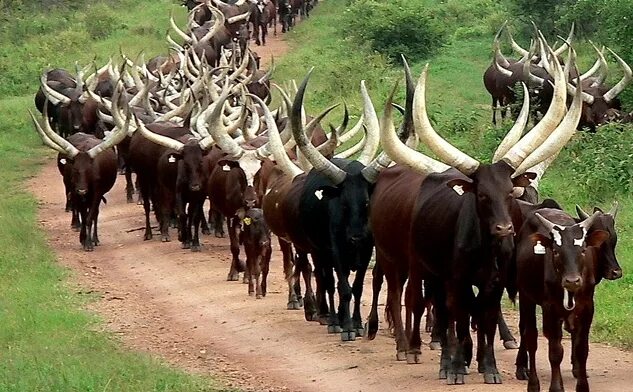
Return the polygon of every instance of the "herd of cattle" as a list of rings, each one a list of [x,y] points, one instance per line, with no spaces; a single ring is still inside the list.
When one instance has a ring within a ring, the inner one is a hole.
[[[128,203],[133,201],[133,172],[145,215],[145,241],[153,238],[149,214],[153,206],[162,241],[170,241],[170,228],[175,225],[182,247],[200,252],[200,231],[222,237],[226,220],[233,257],[227,279],[236,281],[242,271],[250,295],[265,296],[272,234],[278,236],[288,288],[288,309],[304,309],[306,320],[320,322],[347,342],[359,336],[375,337],[378,328],[377,295],[385,278],[389,287],[385,313],[396,339],[397,359],[418,364],[421,354],[420,322],[427,309],[427,330],[441,349],[440,376],[450,384],[462,384],[474,352],[469,327],[477,325],[477,363],[486,383],[502,383],[493,352],[497,325],[504,325],[499,302],[505,288],[513,299],[520,295],[520,344],[516,364],[516,377],[528,381],[528,391],[540,391],[535,362],[537,345],[536,304],[543,308],[543,330],[548,339],[552,377],[550,390],[561,391],[562,327],[571,332],[573,373],[577,380],[576,391],[588,391],[586,364],[595,286],[603,279],[620,279],[622,272],[615,256],[617,205],[607,213],[597,208],[590,215],[579,209],[577,217],[566,212],[553,200],[538,201],[538,180],[583,121],[603,121],[596,117],[605,104],[609,112],[620,109],[616,96],[631,79],[631,69],[614,53],[626,75],[613,89],[604,86],[607,64],[599,49],[597,65],[581,76],[576,70],[571,38],[555,52],[537,30],[530,50],[524,50],[511,40],[523,57],[517,61],[507,59],[499,52],[499,34],[495,39],[496,56],[484,79],[493,96],[493,106],[506,105],[522,95],[523,102],[514,124],[497,149],[490,164],[477,161],[439,136],[428,119],[425,97],[428,65],[415,84],[405,60],[406,100],[403,108],[393,102],[394,88],[379,119],[364,81],[359,87],[364,108],[357,123],[350,127],[347,106],[340,126],[329,126],[329,138],[321,123],[337,104],[314,116],[307,114],[303,104],[310,72],[301,85],[280,86],[270,82],[271,71],[259,70],[257,56],[247,47],[252,32],[269,25],[251,17],[270,7],[273,13],[287,15],[283,1],[227,4],[219,1],[189,2],[190,11],[186,29],[171,24],[184,43],[180,45],[170,38],[171,54],[146,61],[123,56],[120,66],[111,61],[93,72],[77,67],[75,76],[61,69],[44,72],[35,102],[43,118],[31,117],[45,145],[59,152],[58,165],[66,190],[66,205],[85,251],[99,244],[97,225],[100,205],[115,182],[119,166],[126,173]],[[373,304],[365,332],[360,308],[364,277],[374,250]],[[529,97],[549,91],[533,116]],[[279,91],[281,105],[270,110],[271,87]],[[395,131],[393,107],[403,112],[403,122]],[[416,151],[420,141],[437,156],[438,160]],[[359,141],[337,155],[334,150],[353,139]],[[207,199],[212,203],[207,221],[202,207]],[[240,260],[240,245],[244,245],[246,264]],[[525,134],[529,118],[536,124]],[[406,321],[401,320],[404,294]],[[523,92],[515,95],[515,82]]]

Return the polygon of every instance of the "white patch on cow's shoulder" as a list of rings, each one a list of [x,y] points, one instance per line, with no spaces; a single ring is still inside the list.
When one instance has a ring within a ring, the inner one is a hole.
[[[230,167],[228,164],[224,164],[226,165],[222,165],[224,166],[222,167],[223,171],[230,171],[231,168]]]
[[[63,165],[65,165],[67,162],[68,161],[64,158],[62,158],[58,161]]]
[[[464,194],[463,185],[455,185],[451,188],[460,196],[462,196]]]
[[[172,163],[176,162],[176,158],[173,156],[171,156],[168,158],[168,162],[171,163]]]
[[[322,200],[323,196],[323,190],[316,190],[314,193],[315,197],[316,196],[318,200]]]
[[[541,243],[542,242],[538,241],[537,242],[534,246],[534,254],[539,255],[543,255],[546,253],[546,249],[545,248]]]

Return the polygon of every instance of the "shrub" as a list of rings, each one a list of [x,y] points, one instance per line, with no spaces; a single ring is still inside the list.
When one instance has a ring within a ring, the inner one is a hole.
[[[581,132],[575,140],[566,147],[567,151],[565,166],[569,168],[573,174],[574,181],[583,193],[599,201],[609,200],[615,196],[630,195],[633,191],[633,152],[631,148],[633,144],[633,130],[631,126],[614,123],[600,127],[596,133]]]
[[[93,6],[92,6],[86,11],[84,23],[87,31],[91,38],[96,40],[106,38],[114,31],[120,27],[115,13],[106,5],[102,4],[98,4]]]
[[[359,44],[369,44],[373,50],[385,55],[391,59],[399,60],[401,54],[412,60],[420,59],[428,56],[438,49],[445,41],[445,33],[442,24],[430,8],[426,8],[422,3],[403,0],[396,0],[392,2],[379,2],[375,0],[355,0],[346,12],[345,24],[345,32]]]

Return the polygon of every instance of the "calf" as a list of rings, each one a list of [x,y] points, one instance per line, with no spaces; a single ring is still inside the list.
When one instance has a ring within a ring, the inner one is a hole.
[[[248,279],[248,292],[250,296],[256,295],[256,299],[260,299],[266,296],[267,280],[272,249],[271,246],[271,232],[264,219],[263,211],[258,208],[251,208],[247,210],[240,209],[237,214],[241,221],[242,226],[242,230],[239,236],[239,241],[244,247],[246,255],[246,268]]]
[[[528,379],[528,392],[540,391],[540,385],[536,370],[537,331],[536,322],[536,305],[541,305],[543,312],[543,331],[549,342],[549,357],[552,374],[551,378],[550,391],[563,391],[563,384],[560,369],[563,353],[561,341],[563,320],[570,324],[572,339],[572,350],[577,379],[576,391],[589,391],[586,370],[586,362],[588,354],[588,336],[594,312],[593,296],[596,283],[595,252],[610,235],[607,231],[594,229],[593,226],[600,213],[598,212],[579,223],[563,211],[552,209],[540,209],[531,214],[517,236],[516,264],[518,293],[521,297],[520,308],[521,349],[517,358],[517,379]],[[529,368],[527,362],[529,356]]]

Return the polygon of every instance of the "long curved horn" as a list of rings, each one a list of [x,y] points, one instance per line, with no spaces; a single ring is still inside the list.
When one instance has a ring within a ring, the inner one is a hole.
[[[244,20],[248,20],[251,14],[251,10],[247,12],[236,16],[231,17],[226,19],[227,24],[233,24]]]
[[[411,168],[417,172],[424,175],[434,172],[442,172],[450,168],[450,167],[406,146],[397,136],[393,122],[393,110],[391,104],[397,85],[392,91],[385,106],[380,126],[381,143],[384,150],[390,158],[397,163]]]
[[[506,67],[510,66],[510,63],[501,52],[500,48],[500,44],[498,40],[493,43],[494,55],[495,61],[497,62],[504,67]]]
[[[530,86],[543,86],[545,82],[545,79],[539,77],[531,73],[531,71],[530,67],[532,66],[530,62],[527,62],[523,64],[523,76],[524,80],[528,82]]]
[[[361,114],[357,123],[351,128],[346,132],[339,137],[339,143],[340,145],[344,144],[350,140],[363,128],[364,124],[364,113],[361,113]]]
[[[581,116],[583,103],[582,98],[582,83],[578,82],[578,87],[570,108],[562,121],[543,143],[531,152],[522,163],[516,169],[513,177],[523,173],[531,167],[536,165],[550,157],[557,155],[572,137],[576,130]]]
[[[537,212],[537,213],[534,214],[539,220],[541,223],[546,229],[548,233],[551,233],[554,229],[556,225],[547,219]]]
[[[426,81],[428,70],[428,63],[427,63],[419,79],[414,98],[413,114],[415,129],[420,139],[445,163],[456,168],[466,175],[469,175],[475,172],[479,166],[479,162],[453,146],[437,134],[429,121],[426,109],[425,94]]]
[[[214,23],[207,33],[199,40],[199,44],[203,44],[208,42],[211,38],[217,34],[220,29],[224,26],[225,20],[225,16],[220,10],[213,6],[209,6],[210,11],[211,11],[215,18]]]
[[[375,155],[380,143],[380,124],[373,104],[366,88],[364,79],[361,82],[361,93],[363,100],[363,108],[364,124],[367,128],[367,140],[361,153],[357,160],[359,162],[365,165],[369,164]]]
[[[633,78],[633,73],[631,69],[627,63],[619,56],[609,48],[606,49],[613,55],[624,70],[624,75],[622,79],[612,88],[603,96],[604,100],[609,103],[623,91]]]
[[[557,157],[559,153],[557,153],[536,165],[527,170],[527,172],[535,173],[536,177],[530,181],[530,186],[538,191],[538,187],[543,176],[546,170]]]
[[[47,99],[54,105],[58,105],[61,103],[65,105],[69,104],[71,101],[71,99],[59,92],[51,88],[47,83],[47,77],[48,71],[45,71],[42,75],[40,79],[42,89]]]
[[[66,150],[55,143],[50,139],[42,129],[40,124],[29,108],[28,112],[30,115],[36,130],[40,136],[42,140],[43,144],[54,150],[63,154],[67,154]]]
[[[143,136],[149,140],[155,143],[174,150],[178,151],[182,151],[184,144],[179,141],[163,135],[159,135],[147,129],[140,119],[136,118],[137,127]]]
[[[494,62],[493,63],[495,68],[495,70],[504,76],[508,78],[512,77],[513,73],[513,72],[507,69],[500,65],[496,59],[492,61]]]
[[[616,218],[619,210],[619,203],[616,201],[610,210],[607,214],[611,215],[614,219]]]
[[[331,180],[336,186],[345,180],[347,173],[336,166],[322,155],[318,151],[311,143],[306,136],[301,123],[301,110],[303,103],[306,87],[314,67],[308,73],[303,81],[293,102],[290,120],[294,138],[300,150],[313,166],[313,170],[321,173]]]
[[[350,157],[360,151],[363,147],[365,143],[366,139],[366,135],[363,135],[361,139],[359,141],[349,148],[336,154],[334,157],[337,158],[341,158],[346,159]],[[340,142],[340,137],[339,140]]]
[[[39,133],[40,129],[52,142],[56,144],[63,149],[69,158],[75,157],[79,152],[77,148],[65,139],[53,131],[49,123],[48,108],[48,100],[45,100],[43,111],[43,123],[44,127],[37,129]]]
[[[230,89],[226,86],[218,101],[215,102],[210,108],[209,114],[205,114],[209,109],[205,110],[198,120],[198,130],[200,131],[202,127],[200,123],[201,119],[206,122],[211,136],[218,146],[229,156],[235,158],[239,158],[244,154],[244,150],[229,136],[227,127],[223,125],[222,115],[224,104],[230,93]]]
[[[598,55],[598,57],[594,63],[591,68],[581,75],[580,76],[580,80],[581,82],[591,77],[599,70],[600,70],[603,65],[603,62],[604,57],[603,54],[604,48],[603,46],[602,52],[593,44],[594,43],[590,41],[591,44],[596,51]],[[605,61],[604,61],[605,64],[607,62]]]
[[[574,37],[575,23],[572,22],[571,28],[568,37],[563,43],[560,48],[556,49],[554,52],[555,56],[559,56],[563,54],[569,47]]]
[[[555,81],[552,102],[543,118],[504,155],[502,159],[514,168],[518,168],[528,155],[543,143],[561,121],[565,113],[566,107],[566,97],[565,78],[558,61],[554,61],[554,77]],[[552,56],[551,48],[548,48]]]
[[[87,153],[89,157],[93,159],[102,152],[107,150],[111,148],[119,143],[124,140],[127,135],[131,116],[128,112],[124,126],[121,128],[116,127],[110,136],[97,145],[88,150]]]
[[[506,136],[499,145],[493,156],[493,162],[497,162],[519,141],[527,123],[529,116],[529,104],[530,102],[529,91],[527,87],[524,83],[521,83],[523,90],[523,105],[516,121]]]
[[[173,30],[187,43],[191,43],[192,42],[192,38],[190,37],[179,28],[176,24],[173,18],[173,10],[171,10],[170,13],[170,25]]]
[[[514,40],[512,35],[508,28],[506,31],[511,44],[513,50],[520,54],[522,56],[526,56],[529,52],[529,51],[523,48]]]

